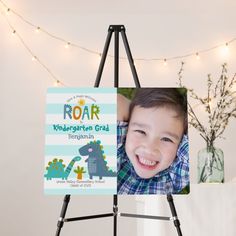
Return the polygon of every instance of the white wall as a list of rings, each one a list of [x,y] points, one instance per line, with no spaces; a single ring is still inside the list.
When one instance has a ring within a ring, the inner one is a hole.
[[[201,1],[146,1],[142,0],[116,1],[44,1],[24,0],[20,1],[6,0],[7,4],[32,22],[54,34],[75,43],[96,51],[102,51],[107,33],[108,25],[113,24],[125,24],[127,31],[127,35],[134,58],[153,58],[168,57],[185,54],[226,42],[235,37],[235,16],[236,2],[232,0],[222,1],[217,0]],[[0,143],[1,149],[1,179],[0,216],[1,224],[0,235],[53,235],[62,202],[62,197],[49,197],[43,195],[43,178],[45,97],[47,87],[53,86],[53,81],[49,73],[36,62],[32,62],[30,56],[17,37],[12,36],[11,30],[1,15],[0,22],[1,37],[0,50],[0,97],[1,111],[0,115],[1,129]],[[73,48],[66,50],[61,42],[53,39],[42,33],[37,34],[27,25],[10,12],[9,20],[38,58],[62,81],[69,86],[93,86],[99,62],[99,58],[95,55]],[[201,94],[204,89],[208,72],[217,77],[220,73],[222,62],[228,62],[229,75],[233,75],[236,71],[236,42],[230,45],[230,53],[227,58],[220,55],[219,50],[212,51],[201,56],[201,61],[196,61],[194,57],[187,59],[184,72],[184,81],[186,85],[194,88]],[[137,69],[142,86],[176,86],[177,76],[181,60],[169,61],[168,66],[164,67],[162,63],[150,62],[136,62]],[[217,201],[222,203],[226,200],[216,195],[218,189],[211,190],[212,186],[206,186],[207,190],[201,190],[201,186],[193,185],[193,194],[185,198],[176,196],[179,211],[182,219],[186,221],[189,215],[187,210],[194,206],[197,194],[202,194],[199,203],[199,207],[211,204],[211,208],[218,209]],[[227,183],[226,192],[235,193],[235,185],[229,182],[236,176],[236,160],[234,152],[236,123],[234,119],[228,127],[225,133],[226,140],[219,140],[217,145],[223,149],[225,156],[225,175]],[[111,197],[74,197],[69,209],[71,215],[91,214],[110,211],[112,204]],[[111,219],[101,219],[93,222],[73,223],[64,227],[64,235],[74,235],[77,229],[85,235],[91,235],[101,230],[101,222],[103,235],[111,235],[112,230]],[[156,210],[160,212],[166,200],[161,197],[161,203],[157,203],[155,198],[137,198],[136,205],[134,199],[121,197],[120,203],[124,211],[135,211],[137,205],[138,211],[147,212]],[[154,235],[158,226],[154,223],[153,227],[149,227],[150,222],[140,220],[136,231],[136,220],[120,219],[120,235],[134,235]],[[196,159],[198,150],[205,146],[204,142],[195,130],[190,130],[191,177],[192,183],[196,183]],[[134,86],[127,61],[121,60],[120,86]],[[113,86],[113,62],[110,57],[107,62],[102,81],[102,86]],[[222,229],[212,231],[213,222],[206,209],[204,214],[195,217],[205,217],[205,221],[210,223],[204,229],[208,234],[234,236],[233,229],[226,234],[222,234]],[[184,223],[184,229],[185,235],[190,235],[191,229],[188,224]],[[200,226],[195,228],[196,235],[204,235]],[[206,200],[212,192],[215,201]],[[229,207],[236,203],[229,197]],[[121,56],[125,55],[121,48]],[[193,212],[191,220],[196,216]],[[228,208],[230,212],[235,210]]]

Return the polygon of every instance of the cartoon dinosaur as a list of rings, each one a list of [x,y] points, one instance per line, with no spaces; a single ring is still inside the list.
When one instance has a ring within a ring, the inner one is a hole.
[[[112,177],[117,176],[117,173],[112,171],[113,170],[108,170],[107,163],[104,159],[105,159],[105,156],[103,155],[104,151],[102,150],[103,148],[100,141],[98,140],[99,141],[90,142],[84,146],[79,149],[79,152],[81,156],[88,156],[88,158],[84,161],[88,163],[88,172],[91,180],[93,177],[94,176],[99,176],[99,179],[102,179],[102,177]]]
[[[80,161],[81,159],[81,157],[78,156],[74,157],[66,168],[65,170],[65,166],[62,162],[64,161],[62,159],[58,160],[57,158],[53,159],[53,161],[48,163],[48,165],[46,168],[47,172],[44,176],[47,180],[51,180],[52,178],[56,178],[67,179],[70,173],[72,168],[76,161]]]

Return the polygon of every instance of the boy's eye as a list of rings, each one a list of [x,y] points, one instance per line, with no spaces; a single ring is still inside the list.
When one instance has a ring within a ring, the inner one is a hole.
[[[173,143],[173,142],[170,138],[166,137],[164,137],[160,139],[165,142],[169,142]]]
[[[146,133],[142,130],[136,130],[134,131],[140,134],[146,135]]]

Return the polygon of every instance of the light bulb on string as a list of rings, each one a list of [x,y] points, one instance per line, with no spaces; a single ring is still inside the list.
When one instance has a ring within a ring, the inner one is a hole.
[[[32,58],[32,61],[36,61],[37,59],[36,55],[35,57],[34,55]]]
[[[167,59],[164,59],[164,61],[163,65],[166,66],[167,66]]]
[[[36,33],[39,33],[40,31],[40,27],[37,27],[35,30]]]
[[[229,46],[227,42],[225,45],[225,51],[229,52],[227,51],[229,51]]]
[[[16,34],[16,30],[13,30],[12,33],[13,36],[17,35]]]
[[[229,45],[230,44],[226,43],[221,47],[221,54],[224,58],[225,57],[229,55]]]
[[[98,55],[97,58],[97,59],[100,63],[102,56],[102,54],[100,53],[96,54]]]
[[[57,79],[54,83],[54,87],[58,87],[60,85],[60,81],[58,80]]]
[[[6,15],[10,15],[10,10],[11,12],[10,8],[7,8],[6,11]]]
[[[200,60],[200,57],[198,52],[194,55],[196,55],[196,59],[199,60]]]
[[[70,46],[71,45],[70,42],[68,42],[65,44],[65,48],[68,49]]]

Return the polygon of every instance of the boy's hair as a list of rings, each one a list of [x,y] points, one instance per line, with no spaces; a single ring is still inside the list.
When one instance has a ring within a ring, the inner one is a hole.
[[[149,108],[168,107],[176,111],[178,115],[179,116],[183,118],[184,126],[184,133],[187,133],[187,126],[188,128],[187,121],[187,90],[184,88],[140,88],[138,89],[137,89],[133,99],[132,100],[130,106],[130,117],[135,106],[139,106],[145,108]]]

